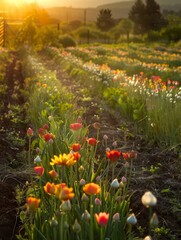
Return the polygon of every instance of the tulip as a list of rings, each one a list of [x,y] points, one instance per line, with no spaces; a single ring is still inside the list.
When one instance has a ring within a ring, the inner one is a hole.
[[[109,213],[103,212],[98,213],[100,214],[95,214],[95,218],[98,224],[103,227],[107,225],[109,218]]]
[[[149,207],[155,206],[157,202],[157,200],[155,196],[149,191],[145,192],[146,193],[142,196],[141,200],[144,206]]]

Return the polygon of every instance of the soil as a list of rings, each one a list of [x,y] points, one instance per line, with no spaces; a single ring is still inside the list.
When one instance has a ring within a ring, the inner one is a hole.
[[[148,210],[143,207],[140,200],[145,191],[151,191],[157,197],[158,203],[154,210],[157,214],[159,219],[159,226],[168,229],[167,235],[163,233],[159,239],[181,239],[181,207],[180,203],[181,195],[181,175],[180,171],[181,167],[179,156],[177,152],[172,149],[166,148],[155,143],[151,143],[147,141],[146,137],[136,133],[134,125],[128,122],[117,113],[108,108],[106,104],[96,96],[92,91],[92,96],[83,97],[80,90],[83,86],[75,79],[71,79],[59,66],[55,66],[53,62],[44,59],[43,62],[46,62],[48,67],[52,70],[56,70],[57,76],[70,92],[75,93],[75,101],[77,105],[86,108],[83,117],[84,121],[89,127],[89,137],[96,137],[97,132],[93,126],[93,122],[99,122],[101,126],[100,131],[100,141],[98,149],[98,155],[105,154],[101,149],[105,149],[102,139],[104,135],[108,135],[108,146],[112,147],[113,142],[117,142],[117,148],[124,152],[132,150],[137,151],[138,157],[134,160],[133,175],[130,187],[131,201],[131,207],[138,219],[138,225],[141,226],[140,231],[146,227],[148,222]],[[0,240],[5,240],[16,239],[15,235],[18,233],[21,224],[18,216],[17,203],[15,197],[15,190],[17,185],[23,186],[28,178],[28,175],[23,175],[17,171],[10,171],[8,166],[12,167],[9,161],[9,156],[16,160],[17,152],[23,151],[23,149],[14,150],[8,141],[6,135],[0,135],[0,148],[1,152],[0,161],[1,161],[0,170]],[[24,80],[21,71],[21,66],[19,63],[17,68],[18,57],[13,53],[14,62],[7,64],[7,71],[6,76],[10,95],[12,94],[13,82],[18,79],[22,84]],[[2,121],[1,129],[3,125],[7,131],[11,130],[10,126],[7,121]],[[22,98],[18,104],[24,104]],[[21,133],[25,132],[25,125],[24,129]],[[9,99],[10,102],[14,100]],[[137,227],[136,231],[139,231]]]

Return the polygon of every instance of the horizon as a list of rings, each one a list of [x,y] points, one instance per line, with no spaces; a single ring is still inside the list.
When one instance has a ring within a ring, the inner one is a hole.
[[[133,0],[88,0],[83,2],[82,0],[24,0],[25,2],[30,3],[36,3],[41,6],[46,7],[65,7],[82,8],[95,8],[101,5],[108,4],[110,4],[120,2],[128,2]]]

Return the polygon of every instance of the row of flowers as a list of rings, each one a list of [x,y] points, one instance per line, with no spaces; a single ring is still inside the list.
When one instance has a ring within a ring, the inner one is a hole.
[[[20,217],[23,224],[22,232],[20,231],[18,238],[34,240],[39,239],[58,239],[65,240],[72,239],[89,240],[98,239],[102,240],[106,238],[117,239],[134,239],[135,234],[133,226],[139,224],[135,213],[130,207],[130,196],[128,192],[131,180],[133,165],[138,156],[137,152],[131,150],[127,152],[121,151],[115,144],[110,146],[107,145],[108,136],[103,136],[103,139],[99,139],[100,123],[92,123],[97,131],[97,137],[89,136],[89,127],[85,125],[83,119],[72,110],[70,115],[70,108],[57,111],[64,103],[65,98],[60,95],[55,102],[56,92],[60,92],[62,94],[68,93],[64,87],[65,93],[58,86],[55,76],[52,79],[52,74],[41,64],[35,59],[31,57],[28,65],[29,75],[26,81],[26,90],[30,89],[29,96],[29,109],[31,106],[35,114],[31,114],[32,128],[27,129],[27,136],[29,145],[28,156],[28,169],[31,174],[31,181],[27,182],[25,189],[19,189],[20,197],[16,199],[23,200],[26,195],[26,203],[21,212]],[[141,201],[145,207],[150,209],[150,219],[148,226],[141,237],[147,240],[152,238],[149,234],[154,235],[154,228],[158,226],[158,219],[156,213],[151,211],[157,202],[156,197],[150,192],[146,192],[142,197]],[[104,156],[97,155],[97,149],[99,145],[105,153]],[[53,91],[57,86],[57,91]]]
[[[51,121],[37,131],[38,137],[30,127],[27,131],[28,138],[34,141],[37,136],[39,145],[36,149],[37,156],[34,159],[34,171],[36,175],[34,182],[29,183],[29,194],[26,200],[26,209],[20,214],[23,216],[25,224],[31,224],[32,231],[29,235],[29,239],[37,239],[41,236],[47,239],[102,239],[108,238],[119,239],[121,233],[121,239],[134,239],[134,232],[131,227],[137,224],[137,219],[135,214],[129,209],[130,205],[130,197],[128,194],[128,190],[131,178],[133,162],[137,157],[137,152],[131,151],[127,152],[123,152],[118,149],[110,149],[106,146],[107,136],[103,137],[105,148],[105,157],[98,160],[95,153],[97,146],[101,142],[98,137],[97,139],[87,137],[87,131],[83,131],[84,127],[79,117],[77,122],[70,124],[69,129],[70,133],[69,138],[66,143],[68,147],[67,152],[62,152],[56,155],[51,151],[54,145],[58,144],[56,136],[51,133],[53,127]],[[144,206],[150,209],[150,221],[147,231],[151,231],[158,226],[158,219],[156,213],[151,213],[151,209],[157,204],[157,198],[149,191],[142,195],[141,201]],[[143,239],[152,239],[148,236]],[[79,141],[84,138],[83,142]],[[75,142],[71,142],[73,138]],[[42,150],[39,146],[43,146]]]

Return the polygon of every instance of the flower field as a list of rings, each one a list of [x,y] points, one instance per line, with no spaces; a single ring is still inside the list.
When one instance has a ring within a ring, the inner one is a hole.
[[[103,45],[97,46],[89,46],[63,49],[53,48],[47,48],[38,53],[34,53],[23,49],[18,53],[16,63],[13,67],[13,85],[9,84],[7,68],[11,66],[14,58],[8,51],[1,49],[0,61],[1,71],[0,80],[2,124],[0,133],[11,130],[11,137],[7,133],[5,141],[16,141],[17,154],[13,156],[13,167],[11,159],[3,164],[2,181],[7,184],[11,174],[15,172],[19,175],[26,175],[26,179],[18,184],[14,187],[16,202],[16,219],[10,234],[7,239],[25,239],[96,240],[109,239],[113,240],[152,239],[179,239],[181,235],[179,227],[181,218],[180,193],[180,145],[181,79],[181,53],[179,49],[151,47],[130,44],[117,47]],[[14,73],[22,71],[21,82],[20,75]],[[2,215],[7,215],[7,211],[3,211]],[[2,231],[3,222],[0,226],[1,233]],[[0,238],[6,239],[3,234]]]

